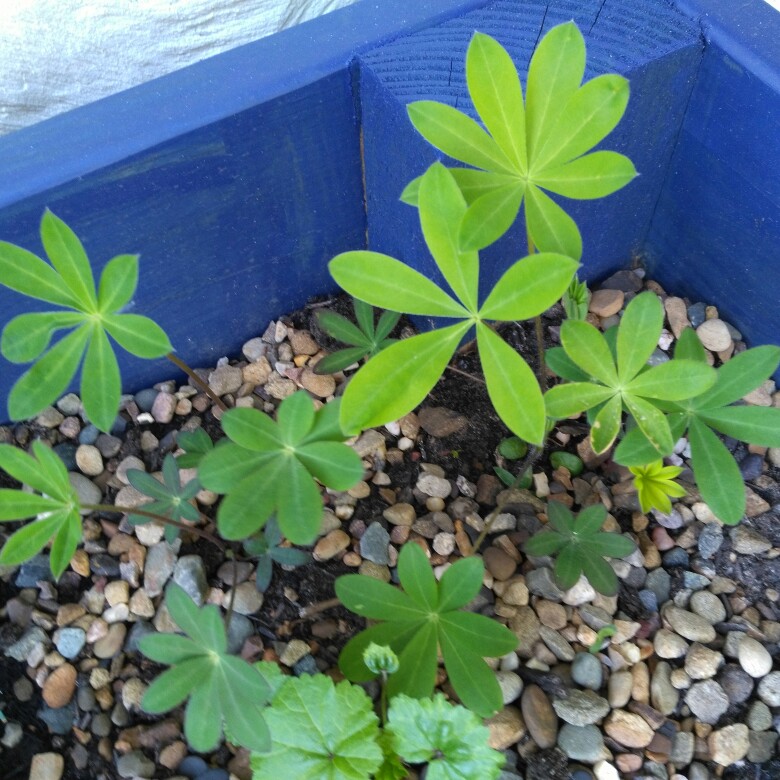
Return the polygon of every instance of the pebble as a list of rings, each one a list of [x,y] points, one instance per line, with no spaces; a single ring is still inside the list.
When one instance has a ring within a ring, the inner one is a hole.
[[[199,555],[183,555],[176,561],[172,576],[172,581],[179,585],[193,600],[197,606],[203,606],[205,599],[205,595],[208,588],[205,566],[202,559]]]
[[[263,594],[259,592],[253,582],[243,582],[224,595],[222,603],[226,609],[230,603],[232,598],[234,612],[240,615],[251,615],[259,611],[263,604],[264,599]]]
[[[380,522],[372,522],[367,528],[360,540],[360,553],[363,558],[378,564],[386,565],[390,563],[388,547],[390,543],[390,535]]]
[[[619,709],[626,706],[631,697],[633,685],[633,678],[630,671],[624,670],[613,671],[608,680],[608,700],[611,707],[615,709]]]
[[[176,396],[166,392],[159,392],[155,398],[150,411],[151,415],[155,422],[165,424],[170,423],[174,416],[177,403]]]
[[[127,629],[123,623],[114,623],[109,628],[106,636],[95,642],[93,646],[93,653],[97,658],[106,659],[114,657],[120,650],[126,637]]]
[[[76,684],[77,674],[75,667],[68,663],[64,663],[53,671],[47,678],[43,686],[42,693],[43,698],[47,705],[54,709],[58,709],[67,705],[72,699]]]
[[[733,764],[745,757],[750,746],[749,737],[749,731],[746,725],[739,723],[712,732],[708,737],[707,742],[711,759],[716,763],[725,767]]]
[[[574,760],[591,763],[603,759],[609,755],[604,743],[602,733],[596,725],[576,726],[569,724],[564,724],[560,730],[557,741],[558,747],[565,755]]]
[[[693,641],[708,643],[714,641],[716,633],[711,623],[702,616],[670,605],[664,612],[664,617],[679,635]]]
[[[729,705],[729,699],[724,690],[719,683],[713,680],[706,680],[701,682],[694,683],[687,692],[685,696],[685,702],[696,717],[703,722],[709,724],[715,724],[726,711]]]
[[[33,756],[30,767],[29,780],[58,780],[62,777],[64,770],[64,759],[62,755],[52,752],[47,753],[40,753]]]
[[[727,664],[722,670],[718,677],[718,681],[722,687],[731,703],[738,704],[747,700],[753,692],[754,684],[753,679],[741,667],[731,664]]]
[[[682,637],[675,633],[666,629],[659,629],[655,634],[653,641],[653,646],[658,656],[664,659],[671,659],[683,657],[688,651],[688,644]]]
[[[650,685],[650,700],[653,706],[664,715],[670,715],[676,710],[679,700],[679,693],[672,683],[672,673],[671,666],[664,661],[660,661],[656,666],[653,672]]]
[[[610,712],[610,706],[606,699],[599,696],[591,690],[571,690],[566,698],[557,699],[553,701],[553,707],[560,718],[567,723],[577,726],[582,726],[594,724],[602,720]]]
[[[772,548],[772,543],[766,537],[752,529],[744,525],[739,525],[731,530],[731,535],[732,547],[734,551],[740,554],[748,555],[764,553]]]
[[[688,316],[685,302],[681,298],[670,296],[664,301],[664,306],[670,327],[676,339],[678,338],[684,329],[691,326]]]
[[[526,727],[519,710],[511,705],[507,705],[495,715],[484,721],[489,731],[488,742],[489,746],[496,750],[505,750],[520,740],[526,734]]]
[[[400,502],[389,507],[383,511],[383,518],[393,525],[405,526],[409,526],[413,525],[416,519],[416,515],[414,507],[408,503]]]
[[[725,662],[722,654],[699,643],[693,643],[689,649],[685,661],[684,668],[689,677],[694,680],[708,679],[714,677],[720,666]]]
[[[727,350],[732,345],[732,338],[728,328],[724,322],[716,317],[705,321],[696,328],[696,332],[703,346],[707,349],[713,352],[719,352]]]
[[[757,692],[760,699],[769,707],[780,707],[780,671],[773,671],[763,678],[759,684]]]
[[[310,368],[306,367],[301,374],[300,381],[302,387],[318,398],[326,398],[333,395],[336,389],[336,382],[332,375],[320,375],[315,373]]]
[[[745,635],[740,642],[738,648],[738,660],[741,667],[753,678],[763,678],[771,671],[773,663],[771,656],[764,646],[754,638]]]
[[[444,438],[464,430],[468,425],[468,419],[452,410],[442,407],[435,407],[429,406],[421,409],[418,414],[419,425],[430,435],[439,438]]]
[[[509,555],[501,549],[495,546],[491,546],[484,551],[483,556],[483,560],[486,568],[491,575],[496,579],[500,581],[508,580],[515,572],[517,567],[517,562]]]
[[[589,303],[588,310],[592,313],[602,318],[611,316],[617,314],[623,306],[625,296],[623,290],[611,289],[601,289],[593,292]]]
[[[772,728],[772,715],[768,707],[764,702],[757,700],[752,703],[747,713],[745,722],[752,731],[763,731]]]
[[[621,710],[613,710],[604,723],[604,729],[607,735],[623,746],[631,748],[643,748],[648,746],[653,739],[654,731],[647,722],[639,715]]]
[[[65,658],[72,659],[78,656],[86,641],[86,633],[82,628],[72,627],[66,627],[58,630],[54,636],[54,641],[58,652]]]
[[[117,772],[120,777],[135,778],[150,778],[154,777],[155,767],[155,763],[146,757],[142,751],[138,750],[133,750],[118,757],[116,762]]]
[[[546,749],[555,745],[558,733],[558,719],[548,697],[539,686],[533,684],[525,686],[521,698],[521,708],[524,721],[530,735],[539,748]]]
[[[690,600],[690,607],[693,612],[711,624],[715,624],[725,621],[726,617],[726,611],[725,607],[719,598],[713,592],[706,590],[701,590],[692,594]]]
[[[97,485],[85,476],[77,472],[68,472],[69,482],[76,492],[79,498],[80,504],[97,504],[101,503],[102,497],[102,491]],[[82,514],[87,514],[89,510],[82,510]]]
[[[77,449],[75,455],[76,464],[82,473],[88,476],[96,476],[102,473],[104,467],[102,454],[96,446],[82,444]]]
[[[63,735],[68,734],[72,729],[76,715],[76,702],[72,702],[64,707],[56,708],[52,708],[45,704],[37,711],[37,717],[41,719],[47,726],[50,732],[54,734]]]
[[[418,479],[416,486],[421,492],[428,496],[443,498],[447,498],[451,495],[452,487],[448,479],[443,478],[430,473],[422,473]]]
[[[314,560],[319,561],[325,561],[333,558],[348,548],[351,542],[351,537],[344,531],[340,529],[335,529],[317,541],[312,553]]]
[[[161,594],[167,581],[173,573],[177,559],[177,550],[166,542],[161,541],[151,546],[148,551],[145,565],[143,587],[148,597],[153,598]]]
[[[496,678],[502,693],[503,704],[510,704],[520,697],[523,690],[523,682],[519,675],[512,671],[497,671]]]
[[[700,556],[706,560],[711,559],[721,547],[723,540],[723,528],[717,523],[710,523],[703,528],[697,541],[697,545]]]

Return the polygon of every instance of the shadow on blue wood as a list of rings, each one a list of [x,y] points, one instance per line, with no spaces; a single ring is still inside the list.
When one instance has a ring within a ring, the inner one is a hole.
[[[264,330],[268,320],[302,305],[309,296],[334,288],[325,264],[337,252],[365,246],[365,215],[354,80],[350,65],[357,52],[476,6],[476,0],[423,0],[412,7],[404,0],[386,0],[380,10],[375,3],[359,3],[0,139],[0,238],[41,254],[38,225],[45,206],[67,221],[82,239],[97,271],[116,253],[141,253],[141,279],[133,310],[157,319],[167,330],[179,354],[194,365],[212,364],[219,356],[238,352],[242,342]],[[172,375],[170,363],[138,361],[119,350],[126,390],[133,390]],[[43,307],[0,287],[1,325],[14,315]],[[13,366],[0,358],[0,420],[5,416],[9,388],[26,367]]]
[[[680,6],[701,16],[707,45],[699,74],[687,109],[680,139],[651,226],[646,247],[654,275],[672,291],[716,304],[722,316],[742,331],[752,345],[780,342],[780,121],[780,13],[759,0],[736,7],[711,0],[677,0]]]

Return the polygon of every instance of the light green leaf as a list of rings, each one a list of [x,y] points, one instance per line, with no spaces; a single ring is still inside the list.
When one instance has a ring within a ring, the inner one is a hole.
[[[325,485],[335,490],[347,490],[354,486],[363,476],[363,468],[359,456],[351,449],[338,442],[315,442],[299,446],[296,451],[296,456],[309,473]]]
[[[378,743],[379,732],[378,719],[373,710],[371,701],[362,689],[347,682],[336,685],[325,675],[306,675],[287,680],[275,696],[271,707],[266,710],[266,717],[271,734],[272,748],[268,754],[253,754],[250,762],[256,778],[285,778],[291,780],[308,780],[315,778],[326,780],[363,780],[373,775],[382,764],[383,756]]]
[[[617,593],[618,585],[617,578],[612,568],[599,553],[595,552],[587,545],[580,545],[578,550],[581,557],[582,565],[585,575],[593,588],[605,596],[611,596]]]
[[[637,376],[627,384],[625,389],[633,395],[676,401],[682,401],[698,395],[712,386],[716,379],[716,371],[709,366],[698,361],[681,360],[675,359],[653,367]]]
[[[353,251],[338,255],[329,262],[329,270],[337,284],[354,297],[380,307],[426,316],[461,317],[469,316],[467,310],[433,282],[420,273],[392,257],[371,251]],[[377,284],[378,279],[382,279],[382,284]]]
[[[461,339],[472,324],[467,321],[452,326],[411,337],[395,343],[378,354],[360,369],[348,385],[343,397],[341,409],[341,426],[346,433],[356,433],[367,428],[379,426],[398,419],[421,403],[440,377]]]
[[[458,227],[466,211],[465,201],[453,177],[441,163],[434,163],[423,176],[420,185],[418,205],[420,222],[425,240],[429,250],[442,274],[456,295],[469,311],[475,312],[477,307],[479,272],[479,259],[476,251],[461,251],[458,241]]]
[[[142,709],[149,714],[160,714],[179,706],[200,683],[209,672],[210,663],[206,655],[199,655],[183,661],[173,668],[163,672],[154,679],[145,692],[141,704]],[[146,643],[154,634],[141,638],[141,651],[145,653],[144,647]]]
[[[204,655],[203,650],[191,639],[182,635],[157,632],[145,635],[141,640],[140,648],[145,656],[158,663],[169,664],[179,664],[188,659]]]
[[[430,699],[419,700],[403,695],[394,698],[391,703],[388,716],[388,728],[393,737],[393,748],[409,763],[427,763],[426,776],[429,780],[468,780],[472,778],[483,780],[494,780],[500,775],[504,762],[504,755],[488,746],[488,731],[477,716],[464,707],[450,705],[440,692]]]
[[[614,455],[616,462],[629,467],[643,466],[663,457],[663,454],[656,450],[639,428],[635,427],[626,433],[616,449]],[[687,423],[687,416],[680,413],[675,413],[666,417],[672,433],[672,438],[676,441],[684,434]]]
[[[3,330],[0,345],[0,350],[5,358],[11,362],[18,363],[31,362],[40,356],[48,347],[52,336],[55,331],[62,328],[74,327],[83,321],[83,314],[76,312],[34,312],[19,315],[10,320]]]
[[[430,612],[438,611],[438,587],[429,562],[426,556],[418,545],[414,543],[407,543],[402,548],[398,558],[397,569],[400,582],[406,594],[419,610]]]
[[[73,293],[64,284],[62,279],[52,267],[36,255],[13,244],[0,241],[0,283],[10,289],[32,298],[67,307],[78,309],[79,303]]]
[[[57,491],[57,481],[53,479],[48,469],[41,467],[45,465],[35,459],[36,458],[14,446],[3,444],[0,448],[0,467],[16,480],[40,492],[54,495]],[[33,443],[33,453],[37,454],[45,446],[36,439]],[[57,458],[60,470],[65,471],[63,463]]]
[[[13,489],[0,489],[0,521],[13,521],[31,518],[41,513],[54,511],[61,508],[61,503],[49,498]]]
[[[80,241],[72,229],[50,211],[46,209],[41,222],[41,237],[44,248],[52,264],[73,295],[82,310],[88,312],[98,311],[94,280],[90,263]]]
[[[50,567],[55,580],[58,580],[69,564],[82,538],[82,528],[81,517],[77,511],[73,510],[67,513],[63,513],[62,521],[52,542],[50,553]]]
[[[457,561],[445,571],[439,582],[439,601],[438,608],[441,612],[458,609],[464,606],[476,596],[482,584],[484,573],[484,565],[478,557],[471,556]]]
[[[665,415],[653,404],[639,397],[626,395],[624,399],[624,403],[643,433],[655,448],[665,457],[672,453],[674,441]]]
[[[293,544],[310,545],[316,538],[321,524],[323,507],[319,489],[302,463],[296,457],[283,458],[279,458],[284,464],[284,469],[280,476],[280,488],[276,492],[277,509],[276,514],[280,529]]]
[[[475,32],[469,45],[466,58],[466,77],[469,94],[481,119],[501,149],[521,175],[527,170],[527,161],[524,106],[522,88],[517,71],[508,53],[497,41],[485,34]]]
[[[729,406],[718,409],[709,409],[701,410],[698,415],[702,421],[724,434],[745,442],[762,446],[776,448],[780,447],[780,409],[769,407],[745,406]]]
[[[620,189],[636,177],[637,173],[632,161],[623,155],[612,151],[597,151],[556,167],[549,167],[534,175],[533,181],[538,186],[562,196],[575,199],[592,199],[604,197]]]
[[[336,595],[347,608],[359,615],[376,620],[401,621],[418,621],[426,618],[426,611],[412,601],[406,593],[388,584],[363,575],[349,574],[337,578],[335,584]],[[376,644],[384,644],[378,640]]]
[[[108,332],[125,350],[138,357],[150,359],[163,356],[173,351],[173,347],[163,329],[152,320],[144,316],[132,314],[113,314],[103,316],[104,326]]]
[[[118,410],[121,392],[121,382],[120,373],[116,357],[104,330],[98,326],[93,326],[90,340],[87,349],[82,371],[81,390],[81,397],[85,412],[89,420],[101,431],[109,432],[114,424]]]
[[[17,380],[9,395],[8,402],[9,416],[14,420],[21,420],[33,417],[46,407],[62,396],[76,371],[89,337],[89,329],[85,326],[81,326],[60,340]]]
[[[682,359],[694,360],[700,362],[706,362],[706,352],[694,329],[690,327],[685,327],[681,333],[675,345],[674,358],[684,360]]]
[[[506,233],[516,219],[525,191],[525,183],[521,180],[492,190],[481,196],[470,205],[461,222],[458,241],[463,251],[479,250],[493,243]]]
[[[254,452],[263,453],[282,449],[285,444],[280,434],[279,427],[273,420],[258,409],[250,408],[233,408],[224,413],[222,419],[222,426],[225,433],[230,439],[241,447]]]
[[[691,462],[701,495],[712,511],[722,522],[733,525],[740,522],[745,513],[746,503],[744,484],[739,468],[734,459],[720,439],[703,423],[695,417],[690,421],[688,436],[691,448]]]
[[[618,329],[617,342],[617,360],[619,381],[625,384],[632,380],[644,366],[655,348],[662,328],[664,315],[663,308],[655,293],[648,291],[636,296],[627,306]]]
[[[562,347],[553,347],[546,350],[545,355],[545,363],[555,374],[564,379],[574,382],[585,382],[589,381],[590,377],[576,365],[566,353]]]
[[[591,324],[584,321],[567,320],[562,323],[560,335],[562,343],[566,352],[573,362],[589,376],[608,386],[615,387],[618,383],[617,373],[612,354],[603,335]]]
[[[0,564],[9,565],[16,565],[28,560],[38,553],[57,532],[61,524],[67,516],[64,511],[57,511],[43,519],[33,521],[14,532],[5,543],[0,554]]]
[[[620,430],[622,413],[622,401],[620,395],[615,395],[604,404],[596,416],[591,429],[591,442],[594,452],[598,454],[605,452],[613,444]]]
[[[402,692],[415,697],[426,697],[432,694],[436,679],[438,638],[437,625],[429,619],[420,625],[415,633],[408,641],[399,654],[400,670],[390,677],[387,686],[388,697],[392,697]]]
[[[280,489],[278,481],[284,472],[285,463],[283,457],[278,457],[259,472],[247,476],[237,484],[231,486],[227,495],[221,500],[217,515],[218,527],[221,537],[230,540],[246,539],[261,528],[272,513],[278,502],[278,493]],[[205,475],[201,475],[205,485],[212,484]]]
[[[100,278],[98,293],[98,310],[106,315],[117,311],[127,304],[132,298],[138,283],[138,255],[118,255],[110,260],[104,268]]]
[[[585,69],[585,45],[583,37],[573,21],[552,28],[541,40],[532,57],[528,71],[526,111],[527,145],[530,165],[533,166],[534,155],[555,124],[568,101],[579,88]]]
[[[481,308],[479,313],[482,318],[511,321],[530,319],[540,314],[555,304],[566,289],[579,264],[575,260],[563,255],[551,253],[541,253],[530,255],[514,263],[502,276],[496,284]]]
[[[411,123],[429,143],[449,156],[474,167],[508,173],[515,173],[514,166],[490,135],[473,120],[462,112],[445,104],[432,101],[415,101],[407,105],[407,110]]]
[[[219,743],[222,730],[224,716],[221,711],[215,712],[215,704],[220,700],[215,675],[212,673],[200,681],[190,694],[185,710],[184,733],[189,745],[198,752],[208,753],[215,749]]]
[[[527,229],[537,249],[542,252],[553,252],[566,255],[578,261],[582,255],[582,240],[578,227],[571,217],[556,203],[540,189],[530,182],[526,190],[525,208]]]
[[[531,162],[531,169],[534,175],[546,168],[563,164],[587,152],[613,130],[623,116],[629,97],[629,84],[625,78],[616,74],[604,74],[589,81],[573,93],[559,114],[557,120],[537,146]]]
[[[348,344],[352,344],[367,348],[370,347],[370,339],[353,323],[338,313],[325,309],[321,309],[316,311],[315,315],[320,326],[327,334],[341,342]],[[361,352],[359,356],[362,357],[365,353]]]
[[[712,409],[724,406],[739,400],[756,388],[775,371],[780,360],[780,347],[765,345],[753,348],[734,356],[717,370],[717,383],[706,393],[693,400],[693,406],[698,409]]]
[[[300,442],[309,432],[313,426],[315,414],[314,405],[309,395],[304,391],[298,391],[283,400],[277,411],[277,425],[283,445],[293,446]]]
[[[241,482],[274,460],[276,450],[271,450],[254,453],[234,443],[221,443],[202,456],[198,470],[199,479],[206,488],[218,493],[227,493],[231,491]],[[224,426],[226,414],[222,420]]]
[[[547,414],[554,419],[562,419],[591,408],[605,401],[614,395],[614,389],[586,382],[573,382],[566,384],[558,385],[548,390],[544,397]]]
[[[480,358],[491,402],[502,420],[512,432],[526,441],[541,445],[545,435],[545,403],[535,375],[520,354],[511,347],[483,322],[477,325],[477,341]]]

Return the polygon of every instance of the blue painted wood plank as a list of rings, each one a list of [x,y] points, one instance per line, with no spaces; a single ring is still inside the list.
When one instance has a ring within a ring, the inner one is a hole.
[[[584,277],[594,279],[628,263],[633,252],[642,246],[679,129],[679,124],[701,57],[702,46],[698,26],[663,0],[619,0],[605,4],[602,0],[532,0],[520,4],[511,0],[498,0],[470,13],[395,41],[359,57],[367,181],[369,243],[373,249],[395,255],[434,276],[438,273],[423,244],[415,209],[399,203],[397,199],[404,186],[440,156],[412,127],[406,115],[406,104],[419,98],[445,101],[477,118],[467,93],[464,71],[465,51],[475,29],[493,35],[510,52],[525,84],[528,62],[539,38],[552,26],[574,18],[584,35],[588,51],[586,80],[605,72],[619,72],[631,80],[631,97],[627,113],[618,128],[600,146],[630,155],[641,176],[619,193],[597,201],[559,200],[579,224],[584,240]],[[510,262],[527,253],[522,215],[509,234],[483,252],[482,290],[486,292]]]
[[[777,314],[780,310],[780,124],[780,13],[758,0],[735,7],[710,0],[686,0],[678,5],[700,15],[708,47],[688,106],[680,140],[652,222],[647,244],[655,274],[665,286],[695,299],[716,303],[721,314],[743,332],[751,345],[780,342]]]
[[[479,0],[387,0],[381,5],[362,2],[0,139],[0,238],[41,253],[37,227],[45,206],[67,221],[82,238],[98,272],[115,253],[141,253],[141,282],[131,309],[159,320],[183,358],[196,365],[209,364],[222,355],[236,352],[243,341],[263,330],[270,319],[302,305],[309,296],[334,289],[325,264],[337,252],[365,246],[365,216],[354,78],[349,66],[357,52],[474,7]],[[164,361],[148,363],[119,354],[127,391],[172,375],[172,366]],[[43,308],[0,287],[0,326],[19,313]],[[24,368],[0,360],[0,420],[6,415],[5,397]]]

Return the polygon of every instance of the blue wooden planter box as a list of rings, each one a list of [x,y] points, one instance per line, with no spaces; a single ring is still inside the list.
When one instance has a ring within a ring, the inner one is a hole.
[[[722,0],[383,0],[380,4],[365,1],[0,139],[0,238],[41,253],[37,224],[46,206],[76,229],[98,271],[115,253],[141,253],[141,281],[132,309],[157,319],[166,329],[181,356],[194,365],[209,365],[264,329],[268,320],[299,307],[309,296],[334,290],[325,263],[338,252],[369,246],[431,271],[414,210],[397,201],[402,187],[436,158],[432,149],[414,132],[404,113],[409,100],[427,97],[469,107],[463,73],[465,48],[475,28],[494,35],[508,48],[523,73],[538,37],[550,26],[574,18],[588,44],[588,77],[614,70],[630,78],[632,94],[627,115],[606,145],[631,156],[642,176],[618,194],[601,201],[572,203],[571,211],[583,229],[585,276],[595,280],[627,264],[634,252],[646,256],[653,276],[673,292],[712,303],[755,344],[780,341],[775,323],[780,307],[780,14],[760,0],[751,0],[732,12]],[[126,356],[122,365],[127,390],[134,390],[172,374],[168,362],[145,363]],[[487,251],[489,279],[522,253],[522,225]],[[0,287],[0,325],[21,312],[41,308]],[[0,360],[0,420],[5,416],[8,390],[25,368]]]

